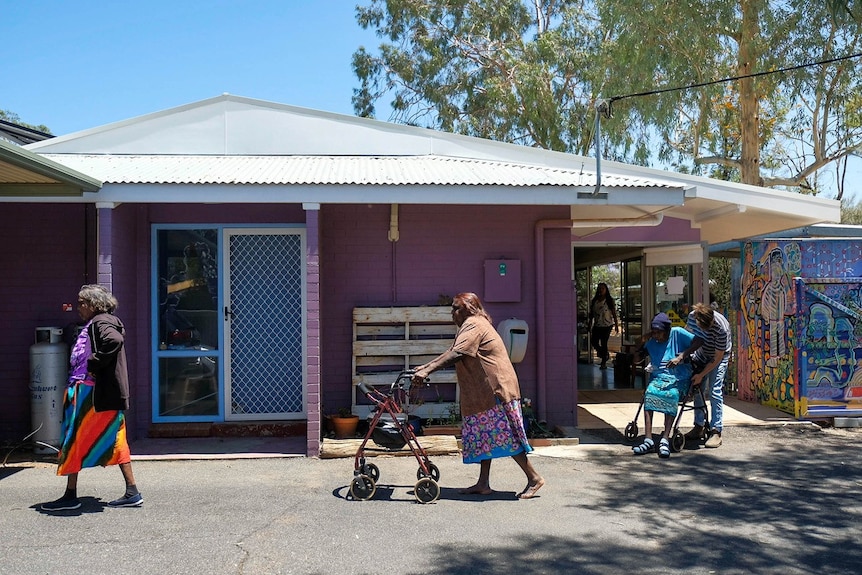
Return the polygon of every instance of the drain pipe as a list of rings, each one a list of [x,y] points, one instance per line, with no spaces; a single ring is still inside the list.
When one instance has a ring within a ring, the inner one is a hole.
[[[539,421],[547,421],[547,394],[546,375],[547,369],[545,331],[545,265],[544,232],[548,229],[572,229],[572,220],[561,219],[559,220],[541,220],[535,223],[535,249],[536,271],[535,279],[536,299],[536,334],[537,356],[537,395],[538,404],[537,409]],[[576,418],[577,392],[575,392],[572,408]]]

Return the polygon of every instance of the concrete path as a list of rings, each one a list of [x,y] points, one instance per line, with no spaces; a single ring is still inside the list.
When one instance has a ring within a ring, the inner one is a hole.
[[[630,454],[630,446],[623,436],[626,425],[635,418],[642,396],[642,390],[619,390],[615,391],[579,391],[578,427],[563,429],[567,439],[549,446],[535,448],[538,455],[579,458],[599,454]],[[300,457],[305,455],[305,437],[221,437],[214,438],[141,439],[131,443],[133,460],[171,460],[246,459]],[[761,426],[797,424],[807,425],[783,412],[728,396],[725,400],[724,423],[730,434],[735,426]],[[692,412],[686,412],[679,428],[687,431],[692,425]],[[643,416],[641,412],[637,422],[639,429],[643,430]]]

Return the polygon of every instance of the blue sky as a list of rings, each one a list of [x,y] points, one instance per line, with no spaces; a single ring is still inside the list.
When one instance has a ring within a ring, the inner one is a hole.
[[[351,95],[358,82],[351,70],[351,56],[361,45],[373,49],[381,43],[372,31],[361,29],[355,19],[355,4],[367,5],[369,0],[107,0],[99,2],[80,0],[0,0],[0,109],[16,113],[24,123],[47,126],[55,135],[67,134],[209,98],[225,93],[338,113],[353,114]],[[862,177],[859,160],[853,160],[847,180],[847,195],[858,196],[855,183]],[[377,104],[379,119],[387,119],[387,103]],[[834,181],[833,171],[826,180]]]
[[[351,56],[359,46],[376,47],[380,42],[373,32],[361,29],[355,19],[355,6],[363,0],[157,0],[92,2],[81,0],[0,0],[0,109],[16,113],[23,122],[46,126],[57,136],[201,100],[225,93],[352,115],[351,95],[358,82],[351,70]],[[380,115],[385,120],[385,104]]]

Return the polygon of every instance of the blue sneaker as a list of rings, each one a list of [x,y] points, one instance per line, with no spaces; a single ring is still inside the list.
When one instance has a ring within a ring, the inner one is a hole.
[[[77,509],[81,507],[81,501],[76,497],[65,497],[65,496],[52,502],[40,504],[41,510],[53,512],[55,511],[72,510]]]
[[[106,504],[110,507],[137,507],[141,506],[143,502],[143,498],[141,493],[137,493],[131,496],[124,496],[116,500],[111,501]]]

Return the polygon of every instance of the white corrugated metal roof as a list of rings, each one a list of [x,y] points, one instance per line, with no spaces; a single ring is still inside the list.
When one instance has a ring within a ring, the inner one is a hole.
[[[542,186],[590,187],[596,184],[596,174],[584,171],[518,163],[432,155],[391,157],[359,156],[229,156],[207,155],[118,155],[44,154],[47,158],[85,173],[91,174],[106,183],[123,184],[217,184],[262,185],[477,185],[531,187]],[[607,174],[602,177],[602,187],[644,188],[682,188],[656,179],[626,177]]]
[[[104,204],[182,202],[237,203],[298,203],[305,204],[358,203],[528,205],[571,205],[572,219],[583,223],[640,221],[647,215],[686,219],[701,230],[701,240],[712,243],[840,219],[840,205],[837,201],[609,161],[601,162],[601,189],[596,191],[597,159],[454,134],[307,109],[231,95],[221,96],[27,145],[29,149],[106,183],[98,192],[68,201],[89,201]],[[0,202],[23,200],[17,197],[0,195]],[[480,193],[462,193],[466,185]]]

